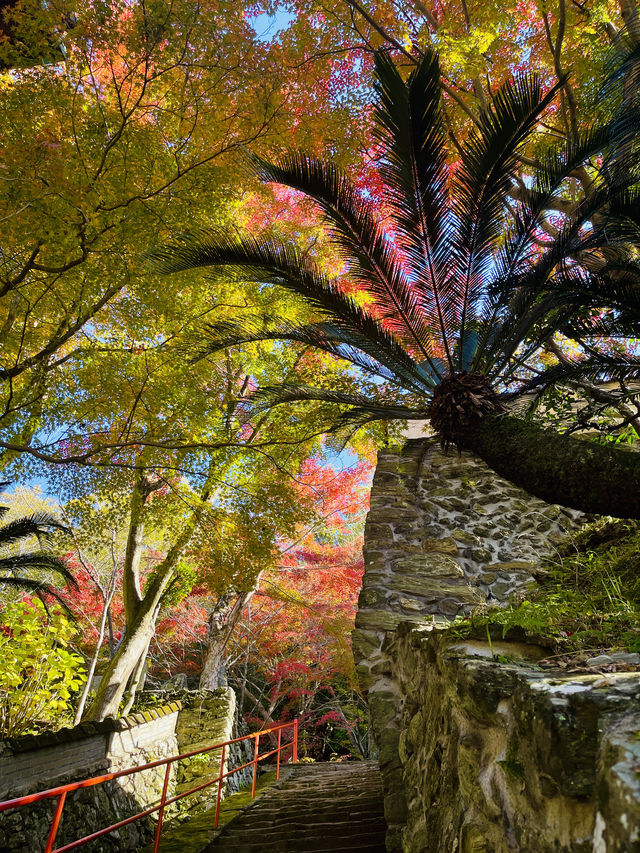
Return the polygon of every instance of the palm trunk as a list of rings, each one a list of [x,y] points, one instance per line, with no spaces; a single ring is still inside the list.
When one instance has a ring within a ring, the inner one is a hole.
[[[591,514],[640,519],[640,454],[556,433],[529,422],[507,415],[484,418],[478,430],[464,437],[460,444],[481,458],[498,474],[533,495],[551,504],[557,504]]]

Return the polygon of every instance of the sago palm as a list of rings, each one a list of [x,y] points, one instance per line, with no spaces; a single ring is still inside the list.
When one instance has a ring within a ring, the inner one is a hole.
[[[0,525],[0,586],[39,594],[46,593],[55,598],[66,607],[50,581],[51,575],[59,575],[64,581],[73,586],[77,586],[75,579],[66,566],[63,560],[45,551],[42,546],[42,541],[47,538],[55,531],[68,532],[68,528],[49,513],[39,512],[28,516],[18,518]],[[42,547],[16,551],[21,544],[32,541],[37,540]],[[0,521],[9,513],[9,507],[0,505]],[[0,484],[0,492],[4,491],[9,483],[4,482]]]
[[[603,211],[635,185],[633,170],[621,164],[620,146],[613,150],[610,127],[593,128],[579,141],[547,155],[544,166],[517,202],[511,197],[524,150],[559,86],[544,93],[536,76],[522,76],[503,86],[468,137],[454,166],[449,165],[441,104],[440,72],[437,56],[429,51],[406,81],[385,53],[376,55],[375,84],[377,93],[375,117],[386,218],[382,221],[376,202],[357,189],[337,166],[298,153],[286,154],[273,163],[252,160],[261,180],[283,184],[312,198],[324,213],[330,236],[344,264],[343,273],[365,298],[351,298],[340,285],[341,277],[330,278],[294,246],[272,239],[239,238],[213,233],[187,236],[150,256],[156,265],[168,272],[210,266],[225,267],[241,281],[280,285],[304,297],[318,312],[320,321],[303,327],[275,318],[246,317],[209,327],[208,351],[258,340],[279,339],[300,342],[339,356],[375,377],[376,396],[288,385],[260,390],[263,404],[310,400],[342,403],[342,421],[357,426],[375,419],[428,419],[443,443],[474,451],[499,473],[542,499],[591,512],[640,518],[640,457],[557,434],[508,413],[506,403],[540,383],[527,367],[549,336],[583,314],[553,284],[594,266],[606,238]],[[601,163],[588,196],[564,222],[550,245],[541,245],[541,229],[549,207],[572,171],[597,153]]]

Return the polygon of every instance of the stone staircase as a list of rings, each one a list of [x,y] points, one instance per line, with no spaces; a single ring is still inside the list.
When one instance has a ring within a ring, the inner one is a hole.
[[[283,768],[283,776],[245,811],[224,827],[213,843],[206,848],[206,853],[321,853],[350,853],[354,851],[384,853],[386,824],[384,819],[381,778],[377,763],[372,762],[304,764]]]

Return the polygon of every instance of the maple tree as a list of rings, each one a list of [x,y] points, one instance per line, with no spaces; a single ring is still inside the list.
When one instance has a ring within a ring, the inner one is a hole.
[[[309,573],[319,571],[318,567],[300,572],[292,583],[270,581],[263,591],[257,593],[238,626],[231,648],[231,665],[228,671],[228,678],[244,707],[246,720],[258,728],[280,720],[300,718],[306,733],[304,745],[305,751],[317,757],[329,758],[331,752],[366,754],[364,735],[366,724],[365,704],[358,689],[348,637],[353,627],[357,595],[361,582],[361,571],[350,576],[334,564],[331,571],[336,577],[332,585],[310,581]],[[308,604],[313,595],[314,605]]]
[[[193,301],[193,283],[187,278],[170,287],[142,267],[138,255],[157,233],[171,233],[187,222],[235,227],[246,179],[233,156],[243,145],[263,150],[298,141],[323,149],[319,127],[346,151],[356,126],[348,99],[338,108],[324,98],[318,99],[314,122],[299,122],[301,93],[321,89],[332,62],[299,62],[302,47],[258,39],[250,21],[251,5],[184,1],[176,3],[64,4],[75,23],[64,35],[65,62],[12,71],[1,79],[0,102],[6,119],[1,130],[0,219],[4,225],[0,259],[0,445],[6,463],[22,452],[44,461],[91,461],[117,443],[117,437],[93,430],[88,409],[61,403],[62,393],[82,384],[85,395],[94,393],[103,379],[110,375],[107,355],[131,362],[146,349],[158,349],[175,340],[194,317],[202,318],[227,300],[202,288]],[[22,3],[10,8],[11,26],[32,33],[34,20],[41,12],[45,30],[62,10],[57,4]],[[72,452],[58,439],[72,427],[86,438],[82,449]]]
[[[312,374],[329,366],[307,358],[283,356],[274,348],[264,347],[251,359],[206,360],[200,367],[183,363],[183,341],[204,318],[229,316],[247,303],[241,292],[219,279],[204,287],[187,276],[170,287],[143,267],[138,254],[154,233],[170,233],[187,220],[230,227],[242,220],[241,199],[246,180],[230,155],[241,146],[277,146],[298,136],[323,145],[308,123],[303,127],[297,118],[300,94],[328,75],[326,64],[303,62],[296,73],[282,66],[284,46],[258,40],[246,13],[253,7],[225,4],[79,4],[70,10],[76,21],[64,36],[65,62],[16,70],[4,76],[0,99],[10,120],[0,130],[3,154],[0,205],[4,225],[2,252],[0,385],[0,445],[5,465],[22,475],[46,477],[68,494],[129,495],[121,521],[129,532],[122,578],[127,627],[90,714],[99,716],[115,711],[128,680],[134,687],[162,603],[172,586],[184,553],[200,526],[200,514],[218,501],[220,511],[229,504],[227,486],[232,490],[247,481],[249,467],[265,461],[287,473],[307,451],[295,449],[319,432],[307,418],[263,418],[256,426],[246,422],[235,412],[235,399],[277,366]],[[168,481],[177,492],[191,489],[194,506],[186,509],[189,521],[154,569],[155,584],[143,590],[135,564],[139,561],[144,519],[157,483],[159,491]],[[334,140],[353,135],[347,102],[337,111],[326,100],[318,103],[318,126],[332,129]],[[11,27],[27,31],[38,4],[19,4],[11,10]],[[266,294],[255,302],[263,310],[303,311]],[[261,480],[265,500],[271,489],[268,473]],[[175,487],[175,477],[189,478],[189,485]],[[23,141],[26,136],[33,140],[25,156]]]
[[[256,387],[282,380],[374,395],[379,383],[353,375],[332,357],[266,342],[192,362],[201,352],[203,324],[233,321],[239,314],[305,323],[314,317],[302,302],[268,287],[252,293],[228,276],[159,276],[140,261],[140,251],[189,227],[214,226],[232,235],[238,228],[294,243],[324,271],[340,270],[340,288],[362,301],[310,204],[285,188],[257,187],[234,154],[244,148],[268,158],[283,148],[297,147],[345,165],[362,195],[380,202],[382,186],[374,167],[380,148],[373,142],[370,73],[374,49],[387,45],[408,74],[428,45],[438,45],[442,53],[446,131],[452,143],[451,165],[494,87],[524,66],[539,69],[549,86],[559,81],[563,100],[545,119],[555,134],[575,139],[593,94],[599,65],[609,41],[635,40],[635,29],[619,33],[622,19],[633,25],[634,4],[518,4],[517,15],[505,2],[449,4],[379,0],[373,8],[361,0],[293,0],[287,24],[271,38],[258,38],[252,22],[257,13],[277,11],[279,4],[204,2],[95,2],[22,0],[2,5],[3,38],[0,49],[0,97],[5,120],[0,128],[0,347],[0,442],[2,466],[24,476],[42,476],[79,501],[118,495],[109,526],[90,520],[97,538],[91,549],[85,542],[71,565],[82,586],[76,601],[91,617],[96,645],[112,629],[114,659],[117,630],[124,636],[103,691],[117,687],[108,703],[101,696],[91,713],[99,716],[116,708],[127,683],[134,688],[150,643],[153,657],[175,654],[174,663],[191,654],[189,616],[198,606],[209,621],[210,684],[219,678],[230,628],[245,616],[261,568],[271,567],[285,531],[303,520],[308,507],[288,481],[320,447],[319,432],[335,411],[329,402],[314,414],[301,407],[264,414],[250,413],[246,401]],[[279,616],[283,601],[263,605],[267,580],[285,587],[290,606],[297,593],[284,572],[265,575],[251,612],[265,612],[264,639],[252,643],[252,666],[260,669],[260,648],[272,624],[289,641]],[[558,204],[570,211],[587,183],[580,172]],[[298,577],[308,596],[324,596],[312,578],[330,575],[328,569]],[[550,363],[567,355],[565,340],[549,340]],[[250,535],[257,512],[267,514],[265,537]],[[558,230],[554,209],[541,225],[541,240]],[[523,170],[541,159],[537,144],[522,154]],[[352,600],[352,585],[341,574],[343,589],[329,597]],[[130,645],[143,607],[150,608],[138,640]],[[117,527],[118,559],[110,561],[107,547]],[[331,654],[323,659],[322,628],[316,645],[329,679]],[[176,601],[194,582],[201,595]],[[276,684],[262,667],[262,686]],[[185,524],[183,540],[171,523]],[[87,525],[87,503],[78,516]],[[386,438],[386,426],[371,435]]]
[[[350,639],[363,569],[361,551],[363,525],[372,468],[371,462],[360,462],[345,469],[328,465],[316,456],[305,461],[295,481],[296,506],[313,510],[304,524],[299,520],[291,536],[280,536],[273,554],[255,565],[253,575],[239,571],[232,586],[220,558],[211,562],[208,542],[197,558],[210,566],[209,571],[199,571],[196,586],[180,603],[169,608],[160,623],[151,649],[152,672],[166,677],[180,673],[199,678],[200,685],[214,689],[228,680],[237,692],[239,703],[249,722],[263,724],[302,713],[314,733],[307,747],[315,754],[321,754],[323,739],[344,751],[364,751],[364,704],[356,685]],[[212,634],[211,612],[219,619]]]
[[[350,643],[363,569],[361,550],[362,527],[367,506],[366,493],[370,479],[360,467],[334,476],[325,494],[323,522],[283,549],[277,566],[263,575],[259,588],[239,624],[230,644],[228,676],[249,719],[262,725],[299,715],[307,732],[304,748],[313,756],[328,758],[333,752],[366,753],[364,703],[358,689]]]

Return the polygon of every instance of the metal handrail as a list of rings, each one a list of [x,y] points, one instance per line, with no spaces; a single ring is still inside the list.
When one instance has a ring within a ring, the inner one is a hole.
[[[290,722],[276,726],[190,752],[158,760],[132,768],[89,778],[79,782],[71,783],[29,795],[0,802],[0,812],[34,803],[45,799],[58,798],[47,842],[44,853],[62,853],[121,828],[128,824],[159,811],[154,844],[154,853],[158,853],[165,808],[173,803],[207,787],[218,784],[214,828],[218,827],[223,780],[245,768],[253,766],[252,799],[255,798],[258,762],[277,754],[276,778],[279,779],[281,758],[281,752],[292,746],[292,763],[297,763],[298,737],[298,718]],[[55,849],[53,845],[57,834],[67,794],[72,792],[163,765],[166,767],[160,803],[137,814]],[[220,772],[216,778],[180,794],[167,799],[171,765],[177,761],[210,752],[221,748]],[[224,773],[226,752],[228,746],[254,738],[254,755],[252,760]],[[260,756],[259,749],[261,736],[278,732],[278,747]],[[282,730],[293,726],[292,742],[282,744]]]

